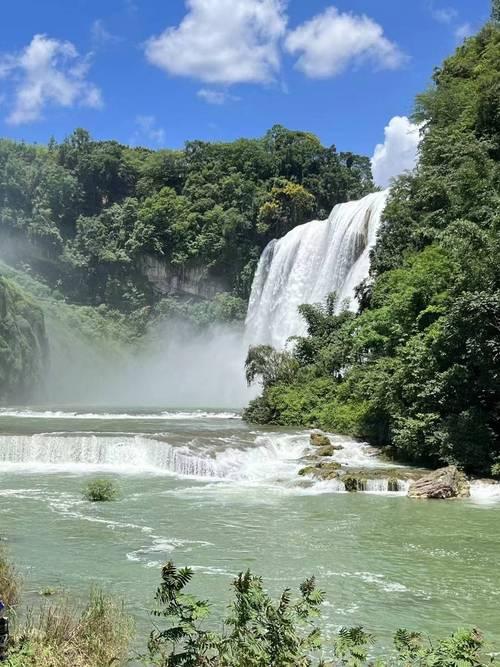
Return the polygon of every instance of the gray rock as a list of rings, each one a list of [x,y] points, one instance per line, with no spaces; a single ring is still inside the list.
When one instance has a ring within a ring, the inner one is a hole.
[[[464,473],[455,466],[448,467],[439,469],[428,474],[413,482],[410,486],[408,493],[408,497],[418,499],[441,499],[466,498],[470,496],[470,485]]]

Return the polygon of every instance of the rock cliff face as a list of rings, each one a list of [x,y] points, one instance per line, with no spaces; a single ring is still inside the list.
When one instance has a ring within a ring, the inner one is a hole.
[[[0,276],[0,401],[20,401],[28,399],[33,389],[41,383],[48,355],[48,347],[43,313],[41,309],[14,284],[4,277]]]
[[[206,267],[194,266],[189,268],[175,267],[163,260],[152,255],[145,255],[140,261],[140,269],[143,274],[161,295],[184,295],[207,299],[211,299],[220,292],[228,291],[229,287],[220,280],[216,280],[209,276]]]

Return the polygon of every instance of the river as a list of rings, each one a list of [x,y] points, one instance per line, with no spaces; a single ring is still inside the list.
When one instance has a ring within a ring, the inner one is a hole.
[[[249,427],[233,412],[193,410],[78,410],[4,409],[0,411],[0,530],[24,579],[29,602],[38,599],[38,591],[47,588],[59,589],[80,600],[95,583],[123,598],[143,633],[149,626],[149,613],[162,562],[168,559],[196,570],[192,591],[216,601],[215,612],[219,614],[228,598],[231,579],[246,567],[263,576],[273,594],[288,586],[295,587],[313,573],[327,596],[324,612],[327,633],[343,625],[363,625],[384,640],[399,626],[440,635],[462,626],[480,627],[490,641],[500,646],[500,499],[476,487],[471,500],[443,502],[412,501],[401,494],[371,493],[343,494],[327,483],[314,483],[296,476],[308,444],[308,432]],[[82,499],[81,487],[95,475],[113,478],[121,489],[121,499],[110,503],[90,503]],[[349,439],[334,438],[346,448],[336,455],[345,464],[380,465],[372,450]]]

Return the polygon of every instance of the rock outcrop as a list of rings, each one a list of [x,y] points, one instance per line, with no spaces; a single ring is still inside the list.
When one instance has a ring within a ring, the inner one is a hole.
[[[335,479],[337,478],[342,464],[332,461],[323,461],[325,462],[320,462],[315,465],[307,466],[299,471],[299,476],[310,476],[323,481]]]
[[[329,448],[333,454],[318,454],[324,456],[329,455],[333,455],[334,450],[341,450],[344,448],[340,445],[335,445],[331,442],[330,438],[320,431],[313,431],[310,436],[310,444],[312,447],[325,448]]]
[[[470,485],[464,473],[459,470],[456,466],[450,466],[432,472],[413,482],[410,486],[408,493],[409,498],[422,499],[441,499],[466,498],[470,496]]]

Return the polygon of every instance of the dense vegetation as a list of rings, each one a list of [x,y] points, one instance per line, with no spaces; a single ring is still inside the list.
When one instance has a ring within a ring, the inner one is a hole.
[[[20,265],[24,263],[58,289],[70,302],[91,305],[106,304],[127,313],[156,302],[158,298],[145,270],[144,259],[151,256],[165,265],[179,283],[195,269],[205,282],[211,282],[236,297],[247,298],[260,252],[270,239],[315,216],[325,217],[334,204],[356,198],[373,189],[369,159],[349,153],[338,153],[335,147],[325,148],[314,135],[275,126],[261,139],[222,143],[188,142],[183,150],[151,150],[125,146],[113,141],[93,141],[87,132],[79,128],[60,145],[53,141],[46,147],[0,140],[0,225],[3,258]]]
[[[308,326],[308,336],[297,340],[293,352],[279,354],[265,348],[251,350],[247,365],[248,380],[263,377],[264,393],[247,411],[248,420],[281,424],[302,424],[351,433],[381,445],[389,445],[398,457],[422,464],[457,463],[473,472],[488,474],[500,460],[500,214],[500,28],[494,19],[476,36],[468,40],[434,73],[434,85],[417,100],[415,118],[422,126],[420,162],[414,173],[400,177],[393,185],[372,262],[372,280],[359,288],[360,313],[337,312],[334,297],[322,306],[305,306],[301,309]]]
[[[84,499],[90,502],[109,502],[115,500],[119,497],[119,490],[115,483],[111,479],[97,478],[99,479],[90,480],[84,487],[82,492]]]
[[[0,401],[26,401],[34,398],[30,390],[39,386],[40,369],[48,361],[41,349],[40,313],[35,308],[28,317],[30,296],[41,296],[43,311],[59,331],[75,332],[89,340],[134,343],[159,320],[167,317],[184,320],[198,328],[216,321],[243,320],[246,310],[246,302],[260,253],[270,239],[315,216],[325,216],[334,205],[374,190],[368,158],[337,152],[334,146],[325,149],[314,135],[275,126],[261,139],[222,143],[188,142],[183,150],[151,150],[125,146],[113,141],[95,141],[81,128],[60,144],[41,146],[0,140],[0,261],[0,274],[10,277],[9,289],[0,284]]]
[[[373,663],[373,653],[382,655],[375,661],[378,667],[389,665],[411,667],[430,665],[434,667],[479,667],[494,663],[494,658],[489,655],[482,636],[477,630],[460,630],[443,640],[431,641],[417,632],[401,629],[396,632],[392,650],[376,646],[374,637],[361,627],[342,628],[337,635],[326,640],[321,629],[321,608],[324,598],[313,577],[302,584],[296,598],[287,588],[276,601],[266,592],[262,579],[248,572],[240,574],[232,583],[233,597],[220,630],[215,630],[210,620],[210,603],[186,592],[193,575],[189,568],[177,569],[173,563],[166,563],[161,570],[161,583],[156,593],[153,628],[147,646],[147,653],[139,658],[140,663],[152,667],[362,667]],[[97,667],[129,664],[130,644],[133,634],[133,623],[123,606],[99,591],[92,591],[88,605],[79,610],[65,600],[58,599],[22,614],[15,615],[5,664],[9,667]],[[7,604],[9,614],[14,613],[17,600],[15,574],[3,552],[0,556],[0,595]]]
[[[41,310],[30,297],[25,296],[13,282],[0,275],[0,401],[8,398],[19,399],[28,393],[32,386],[40,382],[43,376],[47,344],[44,318]]]

